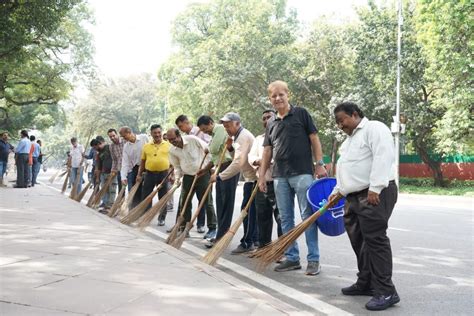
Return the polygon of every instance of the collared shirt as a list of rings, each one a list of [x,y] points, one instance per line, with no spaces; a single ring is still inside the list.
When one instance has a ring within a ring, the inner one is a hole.
[[[110,173],[112,168],[112,159],[110,149],[110,145],[106,144],[103,148],[103,149],[98,151],[96,156],[97,164],[96,163],[97,170],[99,170],[103,173]]]
[[[83,156],[82,156],[84,152],[84,148],[81,144],[77,144],[77,147],[71,146],[70,152],[71,162],[71,167],[74,168],[79,168],[82,161]]]
[[[5,140],[0,139],[0,161],[6,162],[8,159],[10,151],[14,149],[12,145],[10,143],[3,141]]]
[[[248,157],[251,148],[254,142],[255,138],[251,132],[244,128],[243,127],[235,137],[233,145],[234,149],[233,153],[234,153],[233,159],[231,163],[224,171],[219,174],[219,176],[222,180],[226,180],[236,175],[241,171],[246,182],[251,182],[257,180],[256,170],[249,164]]]
[[[195,175],[200,168],[201,163],[205,155],[204,151],[207,149],[207,144],[203,141],[197,137],[192,135],[182,135],[183,145],[183,149],[175,146],[171,146],[169,153],[170,162],[173,166],[176,174],[176,178],[180,178],[184,175]],[[205,165],[210,160],[208,155],[204,164]]]
[[[92,165],[95,166],[96,166],[97,161],[96,156],[97,152],[94,148],[90,148],[88,155],[86,155],[85,159],[92,159]]]
[[[32,157],[34,158],[38,158],[40,154],[40,147],[38,143],[31,143],[31,146],[35,147],[34,148],[32,153]]]
[[[142,152],[141,159],[145,161],[145,168],[147,171],[156,172],[164,171],[170,168],[170,164],[169,159],[170,143],[166,141],[163,141],[159,144],[155,144],[154,142],[148,143],[143,146]]]
[[[136,139],[134,143],[129,142],[125,142],[122,153],[121,176],[122,179],[126,179],[128,174],[135,166],[140,164],[141,160],[141,155],[143,147],[148,141],[148,136],[144,134],[139,134],[141,135],[136,135]]]
[[[395,157],[393,137],[388,127],[384,124],[378,121],[370,121],[364,117],[359,124],[354,130],[351,135],[346,138],[339,150],[340,156],[337,162],[337,173],[336,171],[337,184],[333,192],[338,192],[345,195],[367,189],[376,193],[380,193],[383,189],[389,185],[389,181],[395,179]]]
[[[310,115],[307,110],[301,107],[290,106],[288,114],[284,118],[277,117],[267,125],[264,146],[271,146],[272,150],[274,163],[273,176],[275,178],[280,177],[284,178],[304,174],[313,174],[313,163],[311,142],[309,136],[318,132]]]
[[[254,166],[254,162],[258,161],[262,159],[263,155],[264,145],[263,147],[264,139],[265,135],[263,133],[262,135],[258,135],[255,139],[251,149],[248,156],[249,163],[254,169],[258,170],[258,166]],[[272,162],[267,170],[265,174],[265,178],[267,182],[273,181],[272,175],[273,169],[273,162]],[[257,175],[258,177],[258,172]]]
[[[26,137],[22,138],[21,139],[16,148],[16,153],[19,154],[29,154],[31,146],[31,144],[30,140]]]
[[[220,155],[225,145],[228,135],[223,126],[219,124],[215,124],[212,133],[212,138],[209,144],[209,151],[211,155],[211,160],[215,166],[217,166]],[[232,160],[232,158],[228,151],[226,151],[225,156],[223,162],[227,162]]]
[[[124,144],[124,140],[120,139],[118,144],[112,142],[109,147],[112,158],[112,165],[111,170],[113,171],[117,171],[121,170],[122,159],[122,155]]]
[[[195,126],[193,126],[189,134],[187,135],[193,135],[199,138],[207,144],[209,144],[211,140],[211,136],[201,131],[200,131],[199,127]]]

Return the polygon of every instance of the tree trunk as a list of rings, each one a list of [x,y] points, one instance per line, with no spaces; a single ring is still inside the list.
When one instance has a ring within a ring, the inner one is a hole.
[[[416,141],[415,146],[423,162],[426,163],[433,172],[434,182],[435,186],[443,187],[447,186],[443,178],[443,176],[441,168],[441,162],[433,160],[429,155],[426,147],[424,143],[422,142],[417,142]]]
[[[334,177],[336,169],[334,168],[336,167],[337,153],[339,145],[339,144],[336,138],[334,137],[332,142],[331,157],[331,167],[328,173],[328,176],[333,177]]]

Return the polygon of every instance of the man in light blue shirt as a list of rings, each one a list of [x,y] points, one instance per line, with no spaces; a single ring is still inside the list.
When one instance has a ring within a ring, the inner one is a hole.
[[[17,180],[15,188],[27,188],[28,180],[28,167],[29,169],[28,162],[29,154],[31,146],[31,143],[28,137],[28,133],[25,129],[20,132],[21,139],[17,146],[16,151]]]
[[[35,141],[36,139],[34,135],[31,135],[30,138],[31,146],[35,146],[34,147],[32,155],[32,159],[31,172],[31,176],[30,181],[32,188],[35,184],[39,184],[36,182],[38,174],[40,170],[40,164],[38,160],[40,153],[40,146]]]

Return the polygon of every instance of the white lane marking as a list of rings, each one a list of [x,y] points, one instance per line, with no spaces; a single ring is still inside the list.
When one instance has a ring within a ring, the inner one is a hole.
[[[406,232],[410,232],[411,230],[399,228],[391,227],[390,227],[387,229],[398,231]]]
[[[219,265],[231,270],[238,274],[250,279],[266,287],[292,299],[312,308],[322,313],[329,315],[354,315],[349,313],[330,304],[324,302],[307,294],[290,287],[257,273],[242,266],[225,259],[221,258],[219,260]],[[207,252],[188,243],[184,243],[183,247],[193,253],[203,257]],[[165,234],[152,227],[147,227],[146,231],[165,239],[167,238],[167,234]]]

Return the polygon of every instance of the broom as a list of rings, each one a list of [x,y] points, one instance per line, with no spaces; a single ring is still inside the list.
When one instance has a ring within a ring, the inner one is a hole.
[[[121,204],[120,209],[118,216],[121,217],[125,216],[129,211],[129,208],[141,184],[142,178],[141,180],[136,182],[131,189],[126,198],[124,198],[124,202]]]
[[[99,190],[99,186],[100,185],[96,184],[92,193],[86,205],[89,207],[92,207],[92,203],[93,203]]]
[[[59,180],[64,176],[67,174],[68,170],[67,169],[59,175],[57,179]],[[56,180],[55,178],[53,181]]]
[[[173,168],[171,168],[166,176],[158,186],[139,204],[135,207],[124,217],[120,220],[121,223],[129,225],[130,224],[139,219],[143,214],[155,196],[163,186],[166,182],[168,178],[173,171]]]
[[[81,192],[74,197],[74,200],[78,202],[82,202],[81,201],[87,192],[87,191],[90,187],[92,183],[91,181],[89,182],[88,182],[86,186],[85,186]]]
[[[66,177],[62,187],[61,193],[64,193],[66,191],[68,182],[69,180],[71,170],[69,167],[66,174]]]
[[[173,198],[173,193],[179,188],[180,184],[181,184],[179,180],[178,180],[168,192],[149,210],[137,221],[137,228],[138,226],[142,232],[145,228],[146,228],[156,215],[160,212],[160,214],[162,213],[165,208],[168,201],[172,198]]]
[[[212,188],[213,183],[210,182],[203,196],[204,197],[199,204],[196,211],[191,218],[190,222],[186,223],[185,229],[181,233],[178,237],[171,241],[170,240],[170,245],[176,248],[176,249],[180,249],[187,235],[193,226],[194,222],[195,221],[204,205],[207,201],[208,195]],[[224,147],[220,155],[217,167],[215,168],[214,175],[217,175],[219,171],[226,152],[227,148],[224,144]]]
[[[303,233],[307,229],[322,215],[330,208],[334,206],[343,196],[337,193],[336,197],[329,201],[316,212],[289,231],[285,234],[281,236],[275,241],[260,249],[255,252],[252,257],[257,258],[257,269],[261,271],[265,269],[269,265],[277,260],[284,254],[285,250],[293,244]]]
[[[181,211],[177,220],[166,240],[166,244],[170,244],[176,237],[180,227],[184,220],[184,213],[194,193],[194,188],[198,178],[200,178],[196,175],[195,175],[189,192],[183,205],[181,209]],[[207,156],[208,152],[206,152],[204,156],[200,165],[199,169],[201,169],[204,162]]]
[[[100,202],[103,197],[107,192],[116,174],[115,172],[111,172],[106,179],[106,180],[104,183],[104,184],[98,193],[92,204],[92,208],[97,209]]]
[[[127,186],[123,185],[116,198],[108,214],[108,216],[112,218],[115,217],[118,211],[121,204],[124,200],[124,196],[126,187]]]
[[[61,169],[58,169],[58,171],[50,177],[49,182],[52,183],[53,183],[56,178],[57,178],[61,171]],[[65,172],[67,172],[66,170]]]
[[[226,233],[212,248],[202,259],[202,261],[210,265],[214,266],[219,258],[227,248],[235,235],[237,231],[243,222],[245,217],[248,215],[248,211],[255,197],[258,190],[258,185],[256,184],[248,201],[245,207],[241,212],[237,220],[233,223],[231,227]]]

